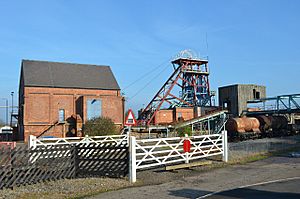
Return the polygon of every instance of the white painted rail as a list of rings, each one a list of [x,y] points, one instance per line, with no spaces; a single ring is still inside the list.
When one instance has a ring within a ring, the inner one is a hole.
[[[228,161],[227,140],[227,133],[228,132],[224,131],[220,134],[216,134],[197,136],[189,137],[185,138],[180,137],[168,138],[152,139],[148,139],[136,140],[135,137],[130,137],[130,168],[129,177],[131,182],[136,182],[136,170],[142,169],[175,163],[184,162],[190,162],[188,161],[193,160],[219,155],[223,155],[223,161]],[[185,153],[183,149],[183,143],[186,139],[190,140],[191,145],[191,149],[189,153]]]
[[[76,137],[56,138],[38,138],[35,136],[31,135],[29,136],[28,147],[31,148],[35,148],[41,146],[45,147],[49,146],[62,145],[74,145],[83,144],[88,143],[86,144],[94,143],[98,144],[111,143],[117,143],[117,145],[122,145],[120,144],[128,143],[128,136],[126,135],[120,135],[100,136],[94,136]],[[57,151],[54,155],[50,156],[44,156],[44,158],[49,158],[62,157],[61,151]],[[39,156],[37,154],[35,159],[31,158],[30,156],[30,160],[33,164],[36,160]],[[71,151],[68,153],[64,153],[63,155],[68,157],[71,156]],[[92,149],[86,156],[93,154],[93,153]],[[41,155],[42,155],[42,152],[35,152],[37,153]],[[120,149],[116,149],[117,152]]]
[[[129,142],[129,178],[131,182],[136,182],[136,170],[142,169],[182,162],[190,162],[188,161],[219,155],[223,155],[223,161],[228,161],[227,132],[224,131],[220,134],[214,134],[198,136],[186,137],[161,138],[157,139],[146,139],[136,140],[134,136],[121,135],[82,137],[54,138],[37,138],[31,135],[28,144],[30,148],[34,148],[38,146],[65,145],[71,144],[92,143],[96,143],[100,144],[110,142],[114,142],[118,144]],[[186,139],[190,140],[191,145],[191,149],[189,153],[185,153],[183,149],[183,143]]]
[[[98,143],[100,144],[110,142],[114,142],[118,144],[120,144],[123,142],[128,142],[128,136],[126,135],[119,135],[99,136],[94,136],[76,137],[56,138],[37,138],[36,136],[30,135],[29,138],[28,144],[29,148],[34,147],[40,146],[59,145],[72,144],[91,143]]]

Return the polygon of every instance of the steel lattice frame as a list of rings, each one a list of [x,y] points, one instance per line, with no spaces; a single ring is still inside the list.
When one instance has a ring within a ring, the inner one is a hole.
[[[173,107],[183,107],[206,106],[211,106],[211,101],[209,81],[208,61],[206,60],[187,58],[178,58],[172,62],[174,69],[173,73],[166,82],[157,93],[140,115],[139,120],[139,125],[147,125],[154,124],[154,118],[156,114],[163,106],[163,104],[168,103],[170,108]],[[177,86],[180,88],[181,92],[180,96],[170,92]]]
[[[247,112],[246,115],[251,116],[251,115],[264,114],[282,114],[299,113],[300,111],[300,94],[292,94],[290,95],[282,95],[274,97],[263,98],[254,100],[251,100],[247,101],[248,106],[250,104],[255,105],[253,104],[258,104],[261,106],[254,106],[260,109],[256,111]]]

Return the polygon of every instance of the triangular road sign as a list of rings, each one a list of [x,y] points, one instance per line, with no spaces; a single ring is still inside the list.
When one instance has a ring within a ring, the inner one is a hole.
[[[128,126],[133,126],[137,124],[137,122],[135,118],[132,110],[130,108],[128,111],[128,114],[125,120],[125,125]]]

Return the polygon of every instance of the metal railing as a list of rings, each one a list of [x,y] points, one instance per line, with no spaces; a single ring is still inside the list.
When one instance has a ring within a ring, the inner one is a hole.
[[[200,129],[200,132],[207,130],[208,134],[217,134],[221,132],[223,130],[225,130],[225,125],[227,121],[227,114],[226,116],[227,111],[225,110],[217,110],[217,111],[209,113],[209,114],[199,117],[191,119],[192,120],[185,121],[176,125],[175,124],[175,128],[178,128],[186,126],[191,125],[192,129],[192,133],[193,132],[198,129],[198,132]]]

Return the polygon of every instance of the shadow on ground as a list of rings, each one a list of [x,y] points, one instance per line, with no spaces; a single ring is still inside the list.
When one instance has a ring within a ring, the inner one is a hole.
[[[184,188],[186,189],[174,190],[169,190],[169,195],[177,197],[179,197],[191,199],[196,199],[198,197],[211,193],[211,192],[195,189],[190,189]]]
[[[284,199],[298,199],[300,198],[300,194],[296,193],[287,193],[277,192],[271,191],[259,190],[248,188],[240,188],[242,189],[237,189],[229,191],[222,192],[212,196],[206,198],[209,199]]]

